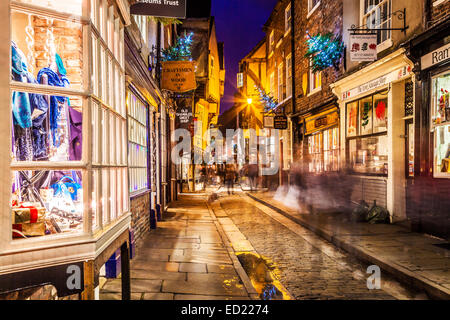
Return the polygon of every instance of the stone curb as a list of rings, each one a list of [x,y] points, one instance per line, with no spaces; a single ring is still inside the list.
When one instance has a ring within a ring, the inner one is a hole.
[[[377,265],[382,269],[389,273],[405,284],[420,290],[424,290],[431,297],[435,299],[450,300],[450,291],[442,286],[427,279],[405,268],[390,261],[377,257],[363,248],[356,246],[352,243],[332,234],[332,233],[324,229],[318,228],[304,220],[295,217],[281,209],[249,193],[246,193],[250,198],[270,208],[291,220],[311,231],[330,242],[355,256],[361,260],[368,263]]]
[[[212,217],[217,229],[223,241],[233,263],[233,265],[238,274],[241,279],[244,286],[249,295],[250,299],[255,300],[260,300],[257,292],[253,286],[247,274],[243,268],[240,262],[231,246],[229,241],[225,233],[214,212],[209,203],[206,200],[205,202]]]

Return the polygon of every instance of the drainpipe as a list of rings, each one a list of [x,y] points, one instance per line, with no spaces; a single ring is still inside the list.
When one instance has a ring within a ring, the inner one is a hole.
[[[161,22],[158,22],[157,25],[157,55],[156,60],[157,58],[156,67],[156,78],[158,86],[161,87],[161,51],[162,47],[161,40]]]
[[[295,0],[291,0],[291,55],[292,83],[292,113],[295,114],[296,112],[296,101],[295,72],[295,15]]]

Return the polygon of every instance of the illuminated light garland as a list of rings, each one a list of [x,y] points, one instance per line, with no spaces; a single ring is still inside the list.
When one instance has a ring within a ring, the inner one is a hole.
[[[274,110],[277,106],[278,104],[278,100],[273,97],[269,94],[264,91],[263,89],[256,85],[255,86],[255,87],[259,94],[259,99],[261,103],[262,103],[264,107],[264,111],[267,112]]]
[[[319,33],[312,37],[307,33],[307,41],[308,50],[304,57],[311,60],[312,64],[312,72],[318,72],[323,71],[329,67],[334,66],[337,70],[339,67],[339,62],[343,54],[344,50],[344,44],[340,36],[335,36],[331,33],[323,34],[323,35]]]
[[[192,57],[191,48],[193,43],[193,39],[194,33],[191,32],[190,34],[186,34],[182,37],[178,38],[175,45],[171,46],[168,48],[162,50],[162,61],[192,61]]]

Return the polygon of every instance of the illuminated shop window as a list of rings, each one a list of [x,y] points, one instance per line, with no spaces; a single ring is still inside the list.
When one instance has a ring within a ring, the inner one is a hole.
[[[149,189],[148,160],[148,108],[146,104],[129,90],[127,103],[128,107],[128,140],[129,148],[128,152],[129,178],[129,190],[131,194],[136,194]]]
[[[23,238],[34,239],[44,235],[46,239],[58,239],[62,236],[80,235],[100,231],[108,224],[115,224],[128,209],[128,191],[125,90],[125,73],[123,61],[123,27],[111,3],[106,0],[22,0],[10,2],[11,18],[11,80],[10,84],[11,100],[11,199],[11,236],[15,241]],[[86,13],[83,17],[83,8],[90,8]]]
[[[384,175],[388,175],[388,152],[387,145],[388,104],[387,93],[379,93],[348,103],[346,107],[346,132],[348,147],[348,156],[350,169],[358,173]]]
[[[450,90],[450,72],[446,72],[432,78],[431,116],[432,126],[432,130],[434,133],[434,177],[450,177],[450,96],[449,94]]]

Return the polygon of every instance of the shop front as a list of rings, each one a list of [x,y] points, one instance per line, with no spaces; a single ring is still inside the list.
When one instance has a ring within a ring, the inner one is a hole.
[[[125,91],[124,28],[130,21],[125,1],[87,0],[47,1],[41,0],[22,0],[18,1],[2,1],[0,5],[0,17],[5,27],[1,44],[0,86],[3,112],[5,116],[0,119],[0,146],[3,156],[0,161],[0,180],[4,186],[0,199],[1,216],[0,257],[0,290],[9,291],[52,283],[57,287],[60,296],[83,292],[82,299],[93,299],[100,268],[114,252],[122,248],[124,284],[129,278],[127,272],[129,264],[128,253],[130,220],[128,190],[127,149],[127,121]],[[79,270],[81,278],[71,290],[60,285],[70,275],[69,270]],[[31,279],[30,272],[36,272]]]
[[[447,19],[414,38],[405,45],[409,57],[417,66],[415,70],[417,79],[416,94],[415,116],[418,120],[415,124],[415,131],[416,145],[414,167],[414,178],[408,186],[407,213],[417,231],[424,232],[448,239],[450,235],[450,136],[450,39],[450,21]]]
[[[305,156],[304,161],[308,172],[318,174],[329,172],[336,172],[339,168],[339,115],[337,107],[334,103],[325,107],[320,110],[325,110],[304,118],[305,128]]]
[[[340,166],[343,171],[348,172],[351,182],[347,184],[350,200],[354,203],[364,200],[370,204],[376,203],[388,209],[391,215],[391,221],[406,221],[405,183],[408,178],[409,151],[407,130],[412,128],[409,124],[415,121],[411,112],[411,100],[414,96],[410,86],[414,81],[411,72],[412,64],[404,54],[404,50],[400,49],[360,70],[338,81],[332,85],[333,91],[339,98],[340,120]]]

